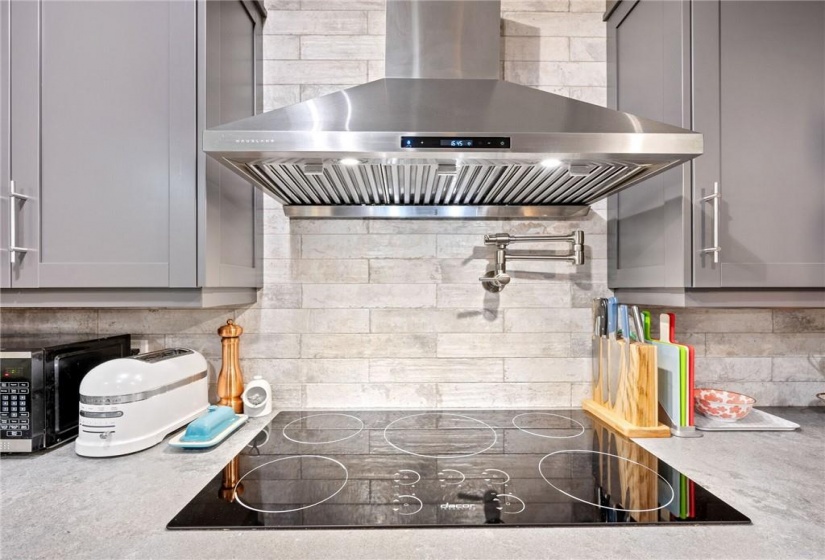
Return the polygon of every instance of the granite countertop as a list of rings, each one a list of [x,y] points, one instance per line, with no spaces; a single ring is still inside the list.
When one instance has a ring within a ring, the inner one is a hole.
[[[1,558],[259,558],[264,557],[297,558],[513,558],[564,557],[587,558],[627,557],[666,558],[822,558],[825,545],[825,408],[813,409],[775,409],[770,411],[803,425],[798,432],[746,432],[708,433],[700,439],[635,440],[752,519],[754,525],[698,526],[437,529],[248,531],[166,531],[165,524],[246,444],[268,419],[255,419],[217,448],[204,452],[182,452],[162,444],[143,452],[119,458],[89,459],[76,456],[72,445],[29,456],[7,456],[0,459],[1,518],[0,549]]]

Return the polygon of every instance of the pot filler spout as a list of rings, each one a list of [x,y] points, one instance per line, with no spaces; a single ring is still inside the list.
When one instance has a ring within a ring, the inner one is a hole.
[[[702,154],[702,135],[681,128],[500,80],[500,1],[387,0],[386,78],[207,130],[203,140],[205,152],[279,200],[290,217],[456,218],[461,217],[572,217],[586,215],[592,203]]]

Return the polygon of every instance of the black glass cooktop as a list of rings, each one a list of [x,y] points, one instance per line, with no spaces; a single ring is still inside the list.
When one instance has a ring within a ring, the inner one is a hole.
[[[606,428],[580,410],[371,411],[281,412],[168,524],[168,529],[295,529],[299,528],[528,526],[751,523],[748,518],[641,447]]]

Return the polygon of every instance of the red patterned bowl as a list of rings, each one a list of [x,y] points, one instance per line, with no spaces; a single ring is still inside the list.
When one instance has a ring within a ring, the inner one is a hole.
[[[734,392],[705,388],[696,388],[695,393],[695,409],[705,416],[725,422],[734,422],[747,416],[751,411],[756,400],[751,397]]]

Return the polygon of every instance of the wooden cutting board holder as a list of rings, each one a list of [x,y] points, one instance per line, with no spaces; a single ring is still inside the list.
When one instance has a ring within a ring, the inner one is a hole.
[[[617,340],[603,337],[593,337],[593,357],[594,365],[593,398],[582,402],[583,409],[594,416],[625,437],[654,438],[670,438],[671,432],[668,426],[658,421],[658,377],[656,351],[654,345],[621,339]],[[610,387],[610,372],[618,369],[618,380],[614,387]]]

